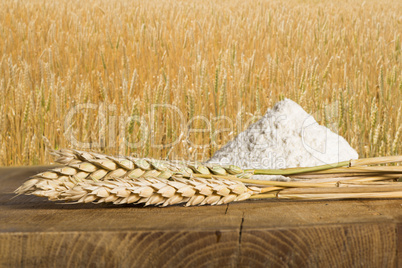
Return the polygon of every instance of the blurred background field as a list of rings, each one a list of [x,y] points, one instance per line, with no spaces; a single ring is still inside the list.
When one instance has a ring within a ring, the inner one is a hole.
[[[115,154],[122,154],[165,159],[180,158],[205,161],[216,150],[265,113],[266,109],[284,97],[296,101],[320,123],[343,136],[364,157],[402,154],[402,54],[402,1],[373,1],[285,1],[169,1],[103,1],[99,0],[81,1],[14,1],[4,0],[0,5],[0,166],[48,164],[52,159],[45,151],[46,146],[57,149],[67,147],[78,148],[71,138],[90,145],[83,149]],[[152,113],[152,104],[170,104],[159,106]]]

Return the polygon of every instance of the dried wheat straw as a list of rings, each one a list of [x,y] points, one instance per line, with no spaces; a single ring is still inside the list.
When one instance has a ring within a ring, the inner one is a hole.
[[[349,193],[356,193],[379,192],[387,192],[402,191],[402,185],[395,186],[383,185],[379,186],[379,185],[374,186],[368,185],[360,185],[360,187],[352,187],[354,186],[346,187],[337,187],[315,188],[292,188],[281,190],[278,195],[291,194],[327,194],[332,193],[330,194]]]
[[[353,193],[336,193],[302,194],[284,194],[278,193],[277,196],[278,199],[306,200],[320,200],[343,199],[369,199],[392,198],[402,198],[402,191],[395,191],[391,192],[375,192]],[[258,195],[250,197],[252,199],[258,198]]]

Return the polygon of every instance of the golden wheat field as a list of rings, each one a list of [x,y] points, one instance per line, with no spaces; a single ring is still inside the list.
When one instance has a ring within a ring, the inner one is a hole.
[[[265,113],[266,109],[284,97],[295,100],[320,123],[343,136],[364,157],[401,154],[402,110],[402,1],[396,1],[300,1],[237,1],[175,1],[171,0],[153,1],[98,0],[14,1],[4,0],[0,5],[0,165],[28,165],[48,163],[52,160],[44,148],[79,148],[111,154],[132,154],[143,157],[205,160],[216,150]]]

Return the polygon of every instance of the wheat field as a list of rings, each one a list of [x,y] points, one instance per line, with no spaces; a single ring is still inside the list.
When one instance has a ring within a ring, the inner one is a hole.
[[[402,1],[334,1],[295,0],[285,1],[175,1],[171,0],[153,1],[98,0],[82,1],[17,1],[3,0],[0,7],[0,166],[49,164],[52,160],[45,148],[78,148],[112,154],[120,154],[167,159],[206,160],[222,145],[230,140],[265,113],[266,109],[285,97],[296,101],[320,123],[341,135],[364,157],[402,154],[402,57],[401,53],[402,17]]]

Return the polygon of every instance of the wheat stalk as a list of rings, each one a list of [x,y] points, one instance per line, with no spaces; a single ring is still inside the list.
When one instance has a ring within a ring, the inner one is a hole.
[[[88,180],[93,181],[100,181],[108,180],[112,178],[122,178],[130,180],[144,178],[149,178],[168,179],[174,177],[190,178],[195,176],[201,178],[215,178],[239,181],[250,185],[267,185],[277,187],[299,187],[303,188],[310,187],[325,187],[330,182],[335,185],[339,180],[358,179],[365,178],[360,175],[376,175],[375,180],[384,180],[396,178],[402,173],[402,169],[396,166],[392,167],[388,166],[384,167],[368,167],[360,165],[396,162],[401,161],[401,156],[395,156],[354,160],[314,167],[302,168],[293,168],[277,170],[243,170],[235,166],[203,165],[199,163],[180,163],[176,162],[151,159],[145,159],[122,156],[115,157],[97,153],[63,149],[58,151],[52,151],[52,154],[56,156],[56,162],[65,165],[33,176],[39,182],[43,180],[57,180],[64,183],[74,184]],[[312,178],[316,177],[321,178],[321,181],[316,179],[317,183],[313,182],[301,181],[286,182],[254,180],[246,178],[253,174],[293,174],[293,176],[304,178]],[[330,178],[334,176],[338,176],[338,178]]]
[[[214,164],[210,164],[206,165],[199,163],[167,161],[145,158],[136,158],[128,156],[121,156],[115,157],[97,153],[66,149],[56,151],[52,151],[56,162],[66,167],[56,168],[50,171],[39,174],[36,176],[48,179],[56,179],[60,176],[73,176],[77,181],[81,181],[85,179],[102,180],[112,177],[126,177],[131,179],[140,178],[155,177],[163,179],[167,179],[173,176],[180,176],[188,178],[197,175],[204,177],[221,176],[228,176],[233,175],[239,178],[246,179],[254,175],[305,175],[309,176],[313,175],[337,173],[402,173],[401,167],[362,167],[362,165],[398,162],[402,160],[402,156],[394,156],[353,160],[313,167],[307,167],[283,169],[244,170],[234,165],[223,166]]]
[[[30,179],[15,191],[18,194],[25,194],[46,197],[52,201],[63,201],[81,203],[91,203],[138,204],[167,206],[186,202],[186,206],[203,205],[217,205],[226,204],[235,201],[242,201],[247,199],[251,196],[260,192],[258,187],[246,187],[242,182],[214,178],[210,179],[199,178],[183,179],[185,178],[174,177],[170,180],[157,178],[143,178],[139,179],[117,178],[113,178],[113,180],[95,181],[88,180],[76,183],[69,176],[64,176],[54,180],[50,179],[36,178]]]
[[[346,198],[366,198],[377,198],[398,197],[402,187],[397,183],[384,182],[384,180],[393,180],[400,177],[402,170],[400,166],[367,166],[365,165],[401,162],[402,156],[392,156],[354,160],[314,167],[276,170],[243,170],[235,166],[206,165],[190,163],[185,163],[128,157],[113,157],[102,154],[71,150],[52,151],[57,157],[56,162],[66,165],[34,176],[15,191],[18,194],[28,194],[45,197],[53,201],[63,201],[81,203],[95,202],[100,203],[127,204],[132,203],[139,204],[164,206],[184,203],[188,206],[209,204],[214,205],[249,199],[275,198],[282,199],[323,199]],[[309,180],[288,182],[255,180],[247,178],[250,174],[278,174],[278,173],[302,177],[315,176]],[[344,177],[333,178],[342,174]],[[261,188],[265,185],[270,187]]]
[[[121,156],[115,157],[102,154],[75,150],[63,149],[64,150],[52,151],[52,155],[56,156],[55,162],[66,166],[58,168],[36,175],[36,177],[48,179],[56,179],[61,176],[72,176],[77,182],[86,179],[91,179],[96,181],[100,180],[104,180],[111,177],[118,178],[125,177],[131,179],[153,177],[163,179],[167,179],[176,176],[188,178],[198,174],[211,176],[216,175],[233,175],[237,177],[248,178],[253,174],[244,171],[238,167],[233,165],[226,166],[214,165],[204,165],[200,163],[188,163],[142,158],[136,158],[128,156]]]

